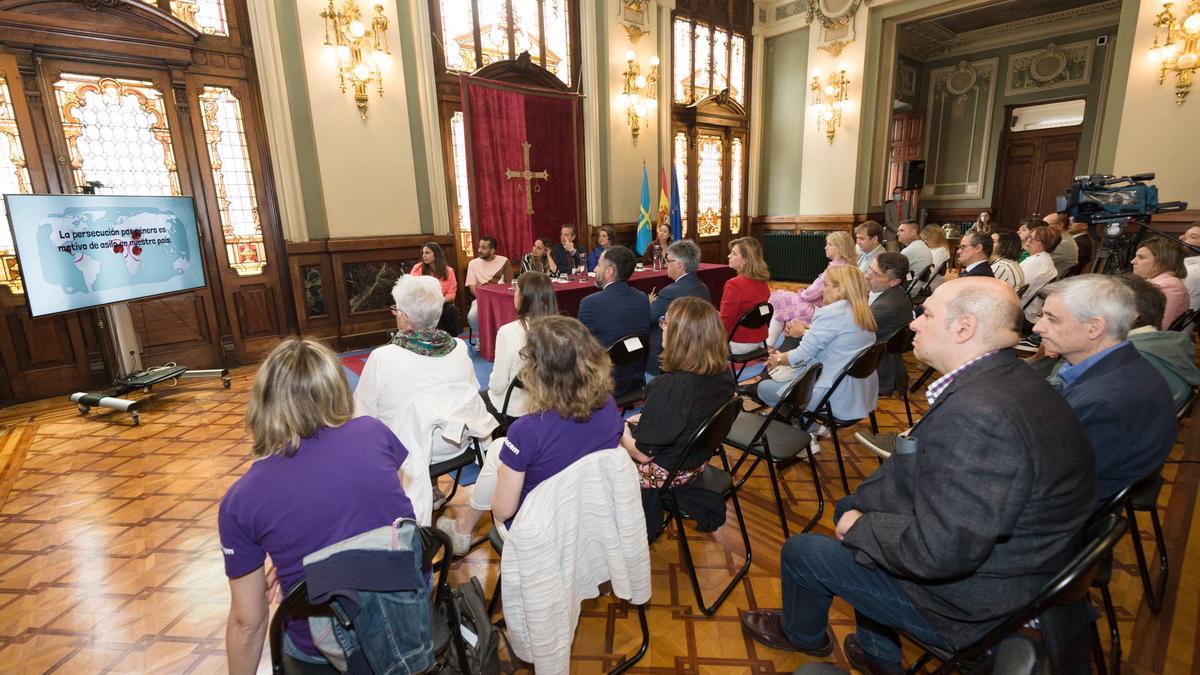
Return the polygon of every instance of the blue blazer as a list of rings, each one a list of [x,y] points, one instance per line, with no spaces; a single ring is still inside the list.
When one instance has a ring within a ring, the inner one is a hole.
[[[812,323],[796,348],[788,352],[789,361],[795,368],[814,361],[822,363],[822,371],[816,383],[809,405],[816,406],[833,384],[841,370],[849,365],[858,353],[876,342],[876,333],[864,330],[855,323],[850,302],[839,300],[815,310]],[[864,418],[876,408],[878,395],[878,377],[876,372],[864,379],[846,377],[830,399],[833,415],[840,419],[855,420]]]
[[[961,276],[964,277],[976,276],[987,277],[994,277],[994,273],[990,266],[990,262],[984,261],[969,270],[964,270]]]
[[[647,295],[623,282],[613,282],[603,289],[584,298],[580,305],[578,318],[598,341],[606,348],[620,338],[633,334],[649,335],[650,307]],[[618,398],[644,384],[644,369],[636,365],[613,368],[615,382],[614,397]]]
[[[1104,500],[1162,465],[1174,443],[1178,430],[1171,393],[1161,374],[1127,342],[1091,366],[1062,393],[1084,428],[1095,450],[1096,473],[1099,484],[1098,498]]]
[[[592,272],[594,271],[600,257],[604,252],[604,248],[597,246],[589,250],[587,257],[587,271]]]
[[[698,297],[711,302],[711,295],[707,286],[694,274],[687,274],[664,287],[650,307],[650,320],[649,329],[650,351],[646,371],[652,375],[658,375],[660,371],[659,357],[662,350],[662,332],[658,322],[666,313],[672,301],[682,297]]]

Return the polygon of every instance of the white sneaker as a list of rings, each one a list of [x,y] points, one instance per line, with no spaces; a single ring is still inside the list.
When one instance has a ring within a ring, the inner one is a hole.
[[[821,452],[821,446],[818,438],[814,434],[810,438],[810,444],[807,452],[807,456],[811,458],[813,456]]]
[[[471,546],[471,533],[461,533],[456,529],[457,522],[454,518],[447,516],[443,516],[438,519],[436,523],[436,528],[447,534],[451,541],[453,555],[461,557],[466,555],[469,551]]]
[[[813,425],[811,432],[810,432],[813,438],[824,438],[826,439],[831,438],[831,433],[828,427],[822,424],[818,423]]]

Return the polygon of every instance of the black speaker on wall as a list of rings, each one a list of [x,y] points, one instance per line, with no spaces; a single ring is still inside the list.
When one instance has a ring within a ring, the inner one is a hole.
[[[923,160],[909,160],[904,163],[904,178],[902,186],[904,190],[919,190],[923,188],[925,176],[925,168],[926,162]]]

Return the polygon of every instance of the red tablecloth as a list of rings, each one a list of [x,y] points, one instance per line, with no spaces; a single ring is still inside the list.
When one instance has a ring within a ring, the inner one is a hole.
[[[510,285],[490,284],[477,287],[479,342],[479,351],[489,361],[494,359],[495,338],[499,327],[515,319],[514,292]],[[589,277],[586,281],[574,281],[553,284],[560,313],[570,316],[576,316],[582,299],[597,290],[593,279]],[[714,304],[719,306],[725,282],[734,276],[734,271],[726,265],[702,264],[696,276],[708,286]],[[646,270],[635,272],[628,283],[646,294],[653,290],[660,291],[671,282],[664,271]]]

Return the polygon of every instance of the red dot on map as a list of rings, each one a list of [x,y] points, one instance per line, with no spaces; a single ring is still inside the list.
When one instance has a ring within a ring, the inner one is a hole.
[[[124,246],[123,245],[118,243],[113,245],[113,252],[117,254],[121,254],[124,250]]]
[[[139,230],[133,230],[130,235],[133,240],[138,240],[141,238],[142,234]]]
[[[142,253],[142,249],[139,245],[134,245],[131,249],[133,255],[138,256]]]

